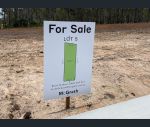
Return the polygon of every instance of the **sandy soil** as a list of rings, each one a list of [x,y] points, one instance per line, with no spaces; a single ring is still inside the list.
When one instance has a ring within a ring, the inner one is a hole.
[[[43,98],[43,35],[42,28],[26,28],[10,29],[0,30],[0,118],[16,119],[29,118],[34,119],[38,119],[63,118],[67,116],[79,113],[101,107],[115,103],[150,94],[150,23],[146,24],[141,24],[107,25],[97,25],[95,38],[93,64],[92,93],[88,95],[79,96],[71,98],[71,109],[65,111],[65,98],[61,99],[45,101],[41,98]]]

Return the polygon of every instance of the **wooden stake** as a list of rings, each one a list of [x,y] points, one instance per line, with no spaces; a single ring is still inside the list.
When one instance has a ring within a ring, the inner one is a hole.
[[[70,97],[66,97],[66,109],[69,109],[70,107]]]

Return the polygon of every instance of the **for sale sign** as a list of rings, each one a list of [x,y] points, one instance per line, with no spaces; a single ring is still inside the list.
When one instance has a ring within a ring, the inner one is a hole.
[[[90,84],[91,86],[92,72],[92,63],[93,51],[93,47],[95,28],[95,23],[93,22],[72,22],[52,21],[44,21],[44,84],[45,82],[44,89],[44,98],[47,99],[59,98],[64,97],[90,93],[91,89]]]

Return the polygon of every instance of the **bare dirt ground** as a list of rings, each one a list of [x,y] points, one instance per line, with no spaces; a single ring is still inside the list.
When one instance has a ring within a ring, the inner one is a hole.
[[[45,101],[43,99],[43,33],[42,28],[26,28],[10,29],[0,30],[0,118],[17,119],[27,118],[38,119],[63,118],[67,116],[72,115],[97,108],[138,97],[150,94],[150,23],[143,23],[141,24],[135,24],[113,25],[97,25],[96,30],[94,47],[93,68],[92,89],[92,93],[88,95],[79,96],[71,98],[71,109],[67,110],[68,111],[64,110],[65,106],[65,98],[61,99]]]

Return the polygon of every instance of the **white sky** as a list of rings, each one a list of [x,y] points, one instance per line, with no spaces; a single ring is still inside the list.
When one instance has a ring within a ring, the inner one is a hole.
[[[1,9],[0,7],[0,11],[1,13]],[[1,14],[0,17],[1,18],[2,18]]]

